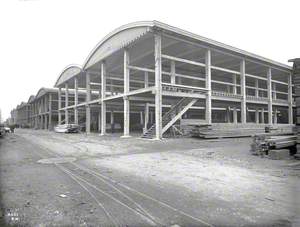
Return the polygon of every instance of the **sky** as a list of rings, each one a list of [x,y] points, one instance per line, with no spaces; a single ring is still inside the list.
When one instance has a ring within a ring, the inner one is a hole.
[[[35,95],[41,87],[53,87],[61,71],[69,64],[78,64],[82,65],[91,51],[102,38],[117,27],[132,22],[146,20],[157,20],[224,43],[287,64],[288,59],[300,57],[299,0],[244,0],[204,0],[164,0],[150,0],[146,1],[140,0],[106,0],[0,0],[0,107],[3,119],[8,118],[11,110],[23,101],[28,101],[30,95]]]

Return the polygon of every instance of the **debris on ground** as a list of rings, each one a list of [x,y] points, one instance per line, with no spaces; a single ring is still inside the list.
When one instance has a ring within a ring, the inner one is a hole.
[[[64,194],[60,194],[59,197],[64,198],[66,198],[68,196]]]

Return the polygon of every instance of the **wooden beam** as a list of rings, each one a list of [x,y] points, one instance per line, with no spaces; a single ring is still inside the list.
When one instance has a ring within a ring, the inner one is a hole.
[[[168,59],[172,61],[176,61],[180,62],[194,65],[198,66],[205,67],[205,64],[198,62],[194,61],[181,58],[171,56],[167,55],[164,55],[163,53],[162,58]]]

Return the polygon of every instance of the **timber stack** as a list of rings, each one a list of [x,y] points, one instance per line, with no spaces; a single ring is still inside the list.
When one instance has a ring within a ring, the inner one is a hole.
[[[299,151],[297,155],[299,155],[300,151],[300,58],[297,58],[289,60],[289,62],[293,62],[293,75],[292,75],[294,87],[295,94],[296,112],[295,132],[297,133],[297,150]]]
[[[274,150],[283,149],[281,148],[286,148],[290,150],[290,155],[294,155],[295,153],[295,146],[297,142],[297,136],[296,136],[292,133],[285,133],[287,134],[281,133],[263,133],[261,134],[257,134],[253,136],[253,140],[251,146],[251,150],[250,150],[253,155],[260,155],[265,156],[263,155],[268,155],[269,151]]]

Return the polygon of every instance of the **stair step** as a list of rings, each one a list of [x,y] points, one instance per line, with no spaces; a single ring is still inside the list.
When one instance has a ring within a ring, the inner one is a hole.
[[[165,127],[172,119],[171,115],[175,116],[182,111],[183,108],[181,107],[188,105],[186,102],[190,103],[193,98],[191,98],[186,97],[179,100],[176,104],[172,106],[170,110],[162,116],[162,127]],[[154,124],[140,137],[143,138],[149,138],[149,139],[154,137],[155,131],[155,124]]]

